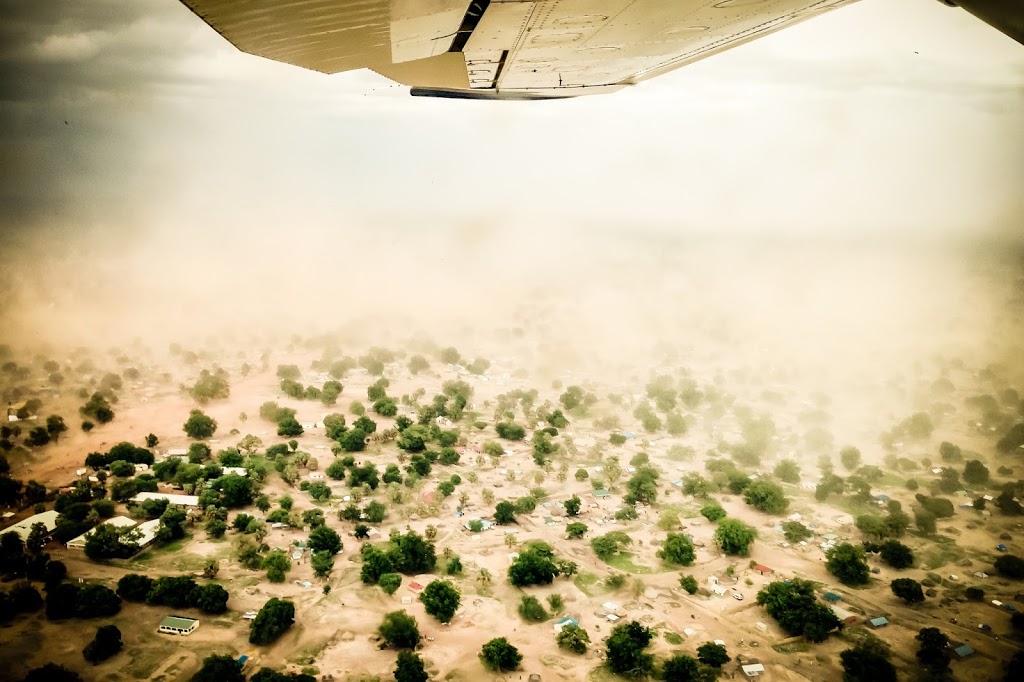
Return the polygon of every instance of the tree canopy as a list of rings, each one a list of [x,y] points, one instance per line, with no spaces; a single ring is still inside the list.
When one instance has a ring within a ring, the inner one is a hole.
[[[758,592],[757,603],[765,608],[768,614],[776,620],[783,629],[792,635],[802,635],[812,642],[824,641],[832,630],[838,629],[842,624],[830,609],[815,598],[813,582],[795,578],[787,581],[777,581],[769,583]]]

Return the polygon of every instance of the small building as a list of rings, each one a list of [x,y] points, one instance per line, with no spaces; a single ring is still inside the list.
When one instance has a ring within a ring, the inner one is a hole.
[[[414,581],[409,583],[408,588],[410,590],[417,593],[422,592],[424,585]]]
[[[959,659],[963,659],[968,657],[975,653],[975,651],[970,645],[964,644],[953,648],[954,655]]]
[[[235,475],[242,477],[247,477],[247,470],[243,467],[223,467],[222,471],[225,476],[230,474]]]
[[[153,492],[142,492],[131,498],[131,502],[141,503],[151,499],[165,499],[171,504],[189,507],[196,507],[200,504],[198,496]]]
[[[161,621],[158,630],[159,633],[187,636],[193,632],[199,625],[199,620],[184,617],[174,616],[168,616]]]
[[[246,655],[241,655],[237,660],[237,664],[239,668],[243,668],[248,660],[249,657]]]
[[[48,535],[55,530],[58,516],[58,512],[51,510],[43,512],[33,515],[7,528],[0,530],[0,535],[12,532],[17,533],[23,542],[27,541],[31,533],[33,524],[42,523],[46,530]]]
[[[774,573],[774,570],[769,567],[760,564],[756,564],[752,569],[756,571],[762,576],[767,575]]]
[[[601,488],[593,491],[593,495],[598,498],[606,498],[610,496],[610,492],[605,488]]]
[[[741,668],[745,676],[749,678],[757,677],[764,673],[765,671],[763,664],[757,663],[755,664],[742,665]]]
[[[886,626],[890,623],[886,617],[877,617],[869,620],[868,622],[871,627],[876,629],[882,627]]]
[[[825,600],[831,603],[835,603],[841,601],[842,601],[842,597],[836,593],[830,592],[826,592],[823,596]]]
[[[566,616],[560,619],[553,624],[553,629],[556,634],[560,633],[563,628],[569,625],[579,626],[579,621],[574,618]]]
[[[188,457],[188,448],[170,448],[165,452],[165,457]]]
[[[831,604],[829,607],[837,618],[845,624],[850,624],[857,621],[858,619],[857,615],[835,604]]]

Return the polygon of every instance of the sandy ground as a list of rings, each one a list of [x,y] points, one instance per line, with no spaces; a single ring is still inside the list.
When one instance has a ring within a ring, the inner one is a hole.
[[[922,606],[907,608],[890,594],[891,578],[957,574],[986,589],[986,599],[1012,600],[1019,587],[991,577],[980,581],[968,577],[977,569],[990,573],[995,539],[1004,531],[1020,537],[1020,525],[995,517],[986,521],[970,509],[940,523],[942,532],[955,538],[954,549],[937,553],[933,542],[911,535],[904,539],[929,564],[898,573],[871,559],[881,572],[863,589],[842,588],[825,570],[823,552],[815,545],[782,548],[777,518],[754,511],[739,496],[717,495],[729,514],[754,526],[760,534],[749,558],[722,557],[710,539],[715,527],[697,514],[703,502],[684,497],[670,482],[687,471],[703,471],[704,454],[730,426],[730,418],[698,422],[683,438],[637,438],[618,448],[607,444],[607,430],[596,429],[591,419],[574,422],[565,432],[578,444],[565,481],[556,480],[557,467],[540,482],[555,502],[577,494],[586,502],[580,518],[595,534],[622,529],[631,535],[632,574],[626,586],[612,593],[595,581],[617,571],[595,557],[586,540],[565,540],[563,517],[547,525],[543,505],[513,528],[470,534],[454,514],[458,492],[469,493],[466,518],[490,516],[494,508],[484,503],[482,491],[490,487],[497,500],[519,498],[538,485],[528,443],[514,444],[495,467],[487,457],[476,462],[477,448],[495,433],[464,426],[465,452],[459,466],[438,466],[409,503],[391,508],[379,531],[438,528],[438,556],[447,548],[462,558],[465,574],[452,578],[463,593],[462,609],[447,627],[426,615],[407,584],[414,579],[424,584],[438,576],[407,577],[393,597],[359,582],[359,543],[335,514],[349,488],[328,480],[336,494],[322,509],[345,541],[325,596],[306,559],[293,565],[284,584],[275,585],[237,565],[231,555],[232,530],[222,541],[210,541],[199,527],[175,551],[154,550],[128,561],[97,564],[72,551],[50,547],[68,563],[70,576],[112,585],[128,570],[155,576],[197,572],[207,556],[221,559],[218,579],[232,595],[227,615],[207,619],[187,640],[156,634],[156,624],[167,610],[128,603],[113,621],[125,634],[126,652],[100,666],[83,670],[88,680],[187,680],[208,653],[247,654],[252,666],[310,667],[339,679],[389,678],[395,652],[379,650],[373,636],[384,612],[403,608],[416,617],[425,640],[421,653],[439,680],[519,679],[520,672],[501,677],[486,672],[476,657],[483,642],[506,635],[523,653],[522,673],[539,672],[545,680],[590,680],[611,625],[597,613],[605,600],[619,603],[623,618],[636,619],[658,630],[652,652],[664,656],[676,650],[692,653],[702,642],[723,639],[730,653],[759,659],[769,680],[830,680],[839,677],[838,653],[849,645],[837,636],[818,646],[792,642],[755,603],[756,591],[769,580],[795,576],[813,580],[842,595],[847,606],[867,616],[886,615],[893,624],[878,634],[894,647],[896,663],[905,674],[915,669],[913,636],[920,627],[935,626],[979,652],[969,661],[952,663],[957,680],[993,680],[1020,642],[1011,637],[1008,614],[985,602],[939,604],[952,582]],[[139,443],[148,432],[160,436],[160,450],[189,444],[180,426],[194,403],[176,390],[189,371],[179,367],[173,381],[152,382],[123,391],[115,421],[86,435],[75,429],[59,442],[14,465],[17,476],[55,486],[69,482],[87,452],[105,450],[122,439]],[[723,578],[731,565],[744,598],[689,596],[677,586],[681,570],[664,564],[654,556],[665,533],[657,528],[657,510],[644,510],[637,522],[615,522],[630,457],[643,449],[663,471],[659,504],[676,510],[699,547],[692,573],[705,586],[708,575]],[[366,387],[375,379],[356,369],[344,379],[345,389],[336,408],[283,398],[272,369],[241,379],[233,372],[231,398],[203,407],[220,425],[211,447],[230,447],[248,432],[278,443],[270,424],[259,419],[258,406],[267,399],[298,409],[299,421],[317,421],[332,411],[347,413],[353,398],[366,402]],[[15,679],[26,670],[51,660],[83,671],[81,650],[101,622],[50,623],[40,615],[18,619],[0,632],[0,678]],[[514,376],[511,360],[495,359],[487,380],[461,376],[441,365],[416,378],[398,364],[389,369],[390,395],[397,397],[423,387],[431,397],[445,380],[463,378],[474,386],[473,408],[491,422],[495,397],[514,388],[542,390],[537,403],[556,401],[560,390]],[[518,590],[507,583],[506,530],[515,530],[517,543],[541,539],[580,565],[577,580],[557,579],[551,586]],[[527,625],[515,612],[521,594],[563,596],[566,613],[578,617],[596,645],[582,658],[558,650],[550,622]],[[907,395],[893,396],[879,388],[875,414],[868,420],[869,409],[843,413],[843,423],[830,424],[835,436],[863,442],[864,462],[882,464],[876,434],[906,412]],[[297,625],[267,648],[248,646],[244,610],[257,609],[272,595],[296,601]],[[788,411],[754,398],[753,405],[779,414],[779,459],[799,449],[799,391],[781,380],[740,382],[753,397],[775,387],[798,402]],[[854,526],[837,522],[848,510],[816,502],[810,493],[790,485],[792,511],[854,543],[861,539]],[[624,474],[610,499],[595,499],[589,481],[577,482],[572,473],[583,465],[596,477],[601,456],[618,455]],[[991,443],[966,426],[966,416],[959,416],[914,449],[935,454],[939,440],[949,439],[980,452],[991,452]],[[441,503],[434,519],[422,499],[453,472],[464,478],[455,496]],[[312,429],[299,438],[300,448],[318,458],[322,470],[332,459],[322,429]],[[318,505],[273,474],[264,489],[273,500],[290,493],[299,512]],[[399,455],[394,443],[370,447],[357,458],[376,463],[381,471]],[[629,393],[622,385],[567,376],[565,384],[579,380],[600,396]],[[266,543],[284,547],[307,534],[291,529],[270,531]],[[699,454],[683,464],[663,457],[674,443],[687,444]],[[898,484],[879,486],[910,511],[914,495]],[[815,480],[816,457],[798,453],[808,480]],[[297,353],[274,360],[309,367],[310,355]],[[623,410],[622,428],[642,433],[629,410]],[[752,559],[776,571],[764,577],[747,567]],[[669,645],[665,633],[682,635],[682,645]],[[603,399],[595,417],[616,410]],[[484,567],[494,576],[489,583],[478,579]],[[726,675],[738,675],[736,661],[726,666]],[[976,629],[983,622],[993,626],[990,635]],[[393,421],[374,417],[382,430]],[[1021,554],[1020,540],[1013,540],[1010,549]],[[517,472],[509,482],[502,470]],[[994,457],[983,457],[995,472]],[[308,590],[295,581],[311,581]]]

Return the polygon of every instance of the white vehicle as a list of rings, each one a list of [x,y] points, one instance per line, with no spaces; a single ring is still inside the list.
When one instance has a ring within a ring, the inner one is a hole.
[[[739,592],[734,590],[731,594],[733,598],[739,601],[741,601],[744,599],[743,594]]]

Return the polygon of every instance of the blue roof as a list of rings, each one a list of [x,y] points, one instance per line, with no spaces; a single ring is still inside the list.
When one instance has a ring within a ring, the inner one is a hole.
[[[826,600],[833,602],[837,602],[842,600],[841,596],[832,592],[827,592],[823,595]]]
[[[247,655],[243,655],[238,658],[237,663],[240,667],[244,665],[248,659],[249,658]]]
[[[571,624],[578,625],[579,621],[573,618],[567,616],[560,619],[555,623],[558,625]]]
[[[869,622],[873,627],[878,627],[889,624],[889,621],[884,617],[877,617],[870,620]]]
[[[954,648],[954,652],[960,657],[963,658],[968,656],[974,653],[974,649],[968,645],[966,644]]]

